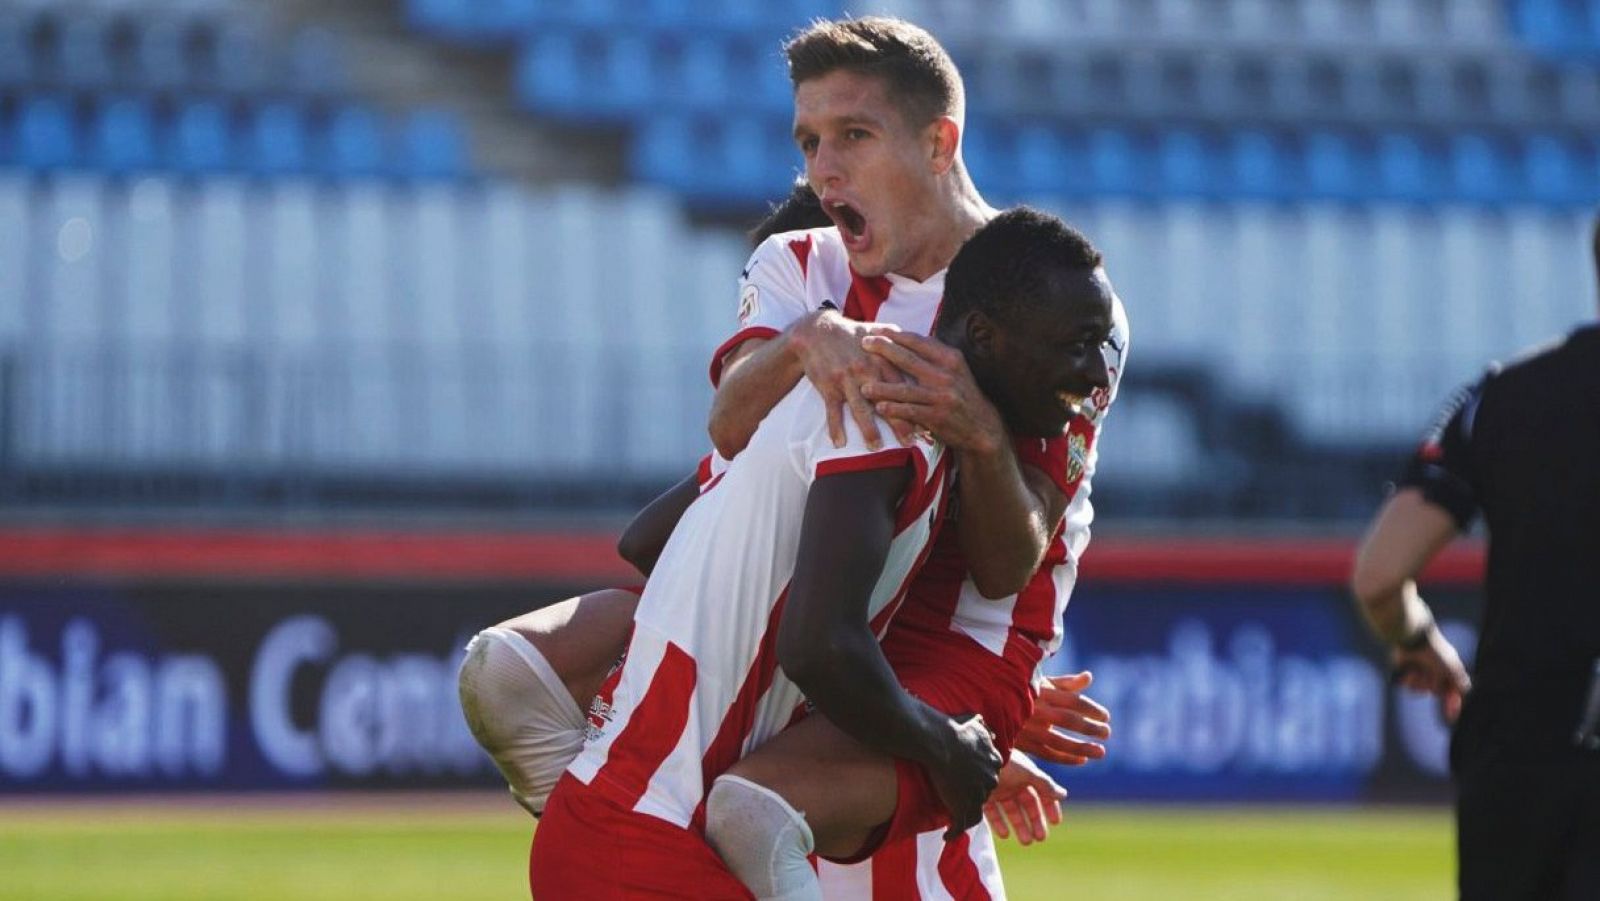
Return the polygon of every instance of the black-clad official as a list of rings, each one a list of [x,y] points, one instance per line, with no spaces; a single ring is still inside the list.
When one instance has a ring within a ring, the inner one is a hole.
[[[1600,612],[1600,324],[1590,324],[1556,344],[1489,373],[1451,398],[1361,543],[1351,587],[1375,635],[1393,646],[1392,659],[1402,684],[1440,697],[1446,717],[1455,722],[1450,762],[1457,790],[1458,883],[1462,899],[1600,899]],[[1481,513],[1488,531],[1488,564],[1483,623],[1470,681],[1456,651],[1440,632],[1413,582],[1427,562]],[[1599,222],[1593,238],[1596,270],[1600,272]]]

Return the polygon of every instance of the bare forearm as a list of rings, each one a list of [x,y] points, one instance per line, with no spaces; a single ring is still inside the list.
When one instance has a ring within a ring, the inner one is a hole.
[[[848,734],[874,750],[887,755],[927,763],[940,747],[931,725],[945,717],[908,694],[899,683],[873,635],[865,629],[847,628],[808,652],[798,674],[791,674],[816,710]]]
[[[1447,512],[1425,500],[1416,489],[1403,489],[1387,501],[1358,549],[1351,577],[1351,589],[1366,620],[1376,636],[1391,643],[1412,638],[1432,620],[1431,611],[1418,595],[1415,580],[1429,562],[1456,534],[1456,525]]]
[[[961,513],[958,526],[960,544],[979,592],[989,598],[1006,597],[1021,590],[1037,570],[1047,551],[1052,527],[1061,511],[1053,511],[1026,478],[1011,448],[1003,444],[996,449],[984,452],[958,452],[959,470],[958,488]]]
[[[698,497],[699,489],[696,474],[691,474],[654,500],[639,512],[629,524],[618,543],[618,553],[642,574],[648,577],[677,523],[690,504]]]
[[[1421,598],[1414,581],[1408,578],[1399,586],[1391,590],[1360,597],[1360,609],[1373,634],[1385,643],[1396,644],[1413,638],[1433,621],[1431,610]]]
[[[730,459],[743,450],[761,422],[776,404],[784,398],[805,373],[790,332],[785,332],[746,352],[741,351],[725,368],[714,397],[709,426],[711,440],[722,457]]]

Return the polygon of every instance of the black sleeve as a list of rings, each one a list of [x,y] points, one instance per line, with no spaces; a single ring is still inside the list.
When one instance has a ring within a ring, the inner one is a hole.
[[[1472,449],[1475,422],[1485,387],[1493,376],[1492,372],[1477,382],[1459,389],[1450,397],[1428,431],[1397,482],[1399,488],[1414,487],[1421,491],[1425,499],[1448,512],[1462,531],[1469,527],[1481,507],[1472,465]]]

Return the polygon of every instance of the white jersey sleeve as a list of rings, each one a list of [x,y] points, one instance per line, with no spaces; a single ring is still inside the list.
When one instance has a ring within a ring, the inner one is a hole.
[[[754,338],[772,338],[809,311],[806,289],[807,265],[812,240],[804,231],[773,235],[761,243],[752,254],[738,281],[738,330],[713,353],[710,371],[713,386],[719,384],[724,358],[745,341]]]

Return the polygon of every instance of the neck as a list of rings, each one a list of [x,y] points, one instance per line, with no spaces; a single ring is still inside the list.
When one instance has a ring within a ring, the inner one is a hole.
[[[927,241],[922,242],[925,250],[897,273],[921,282],[948,266],[961,246],[974,232],[999,213],[981,197],[962,164],[958,162],[941,180],[925,217]]]

